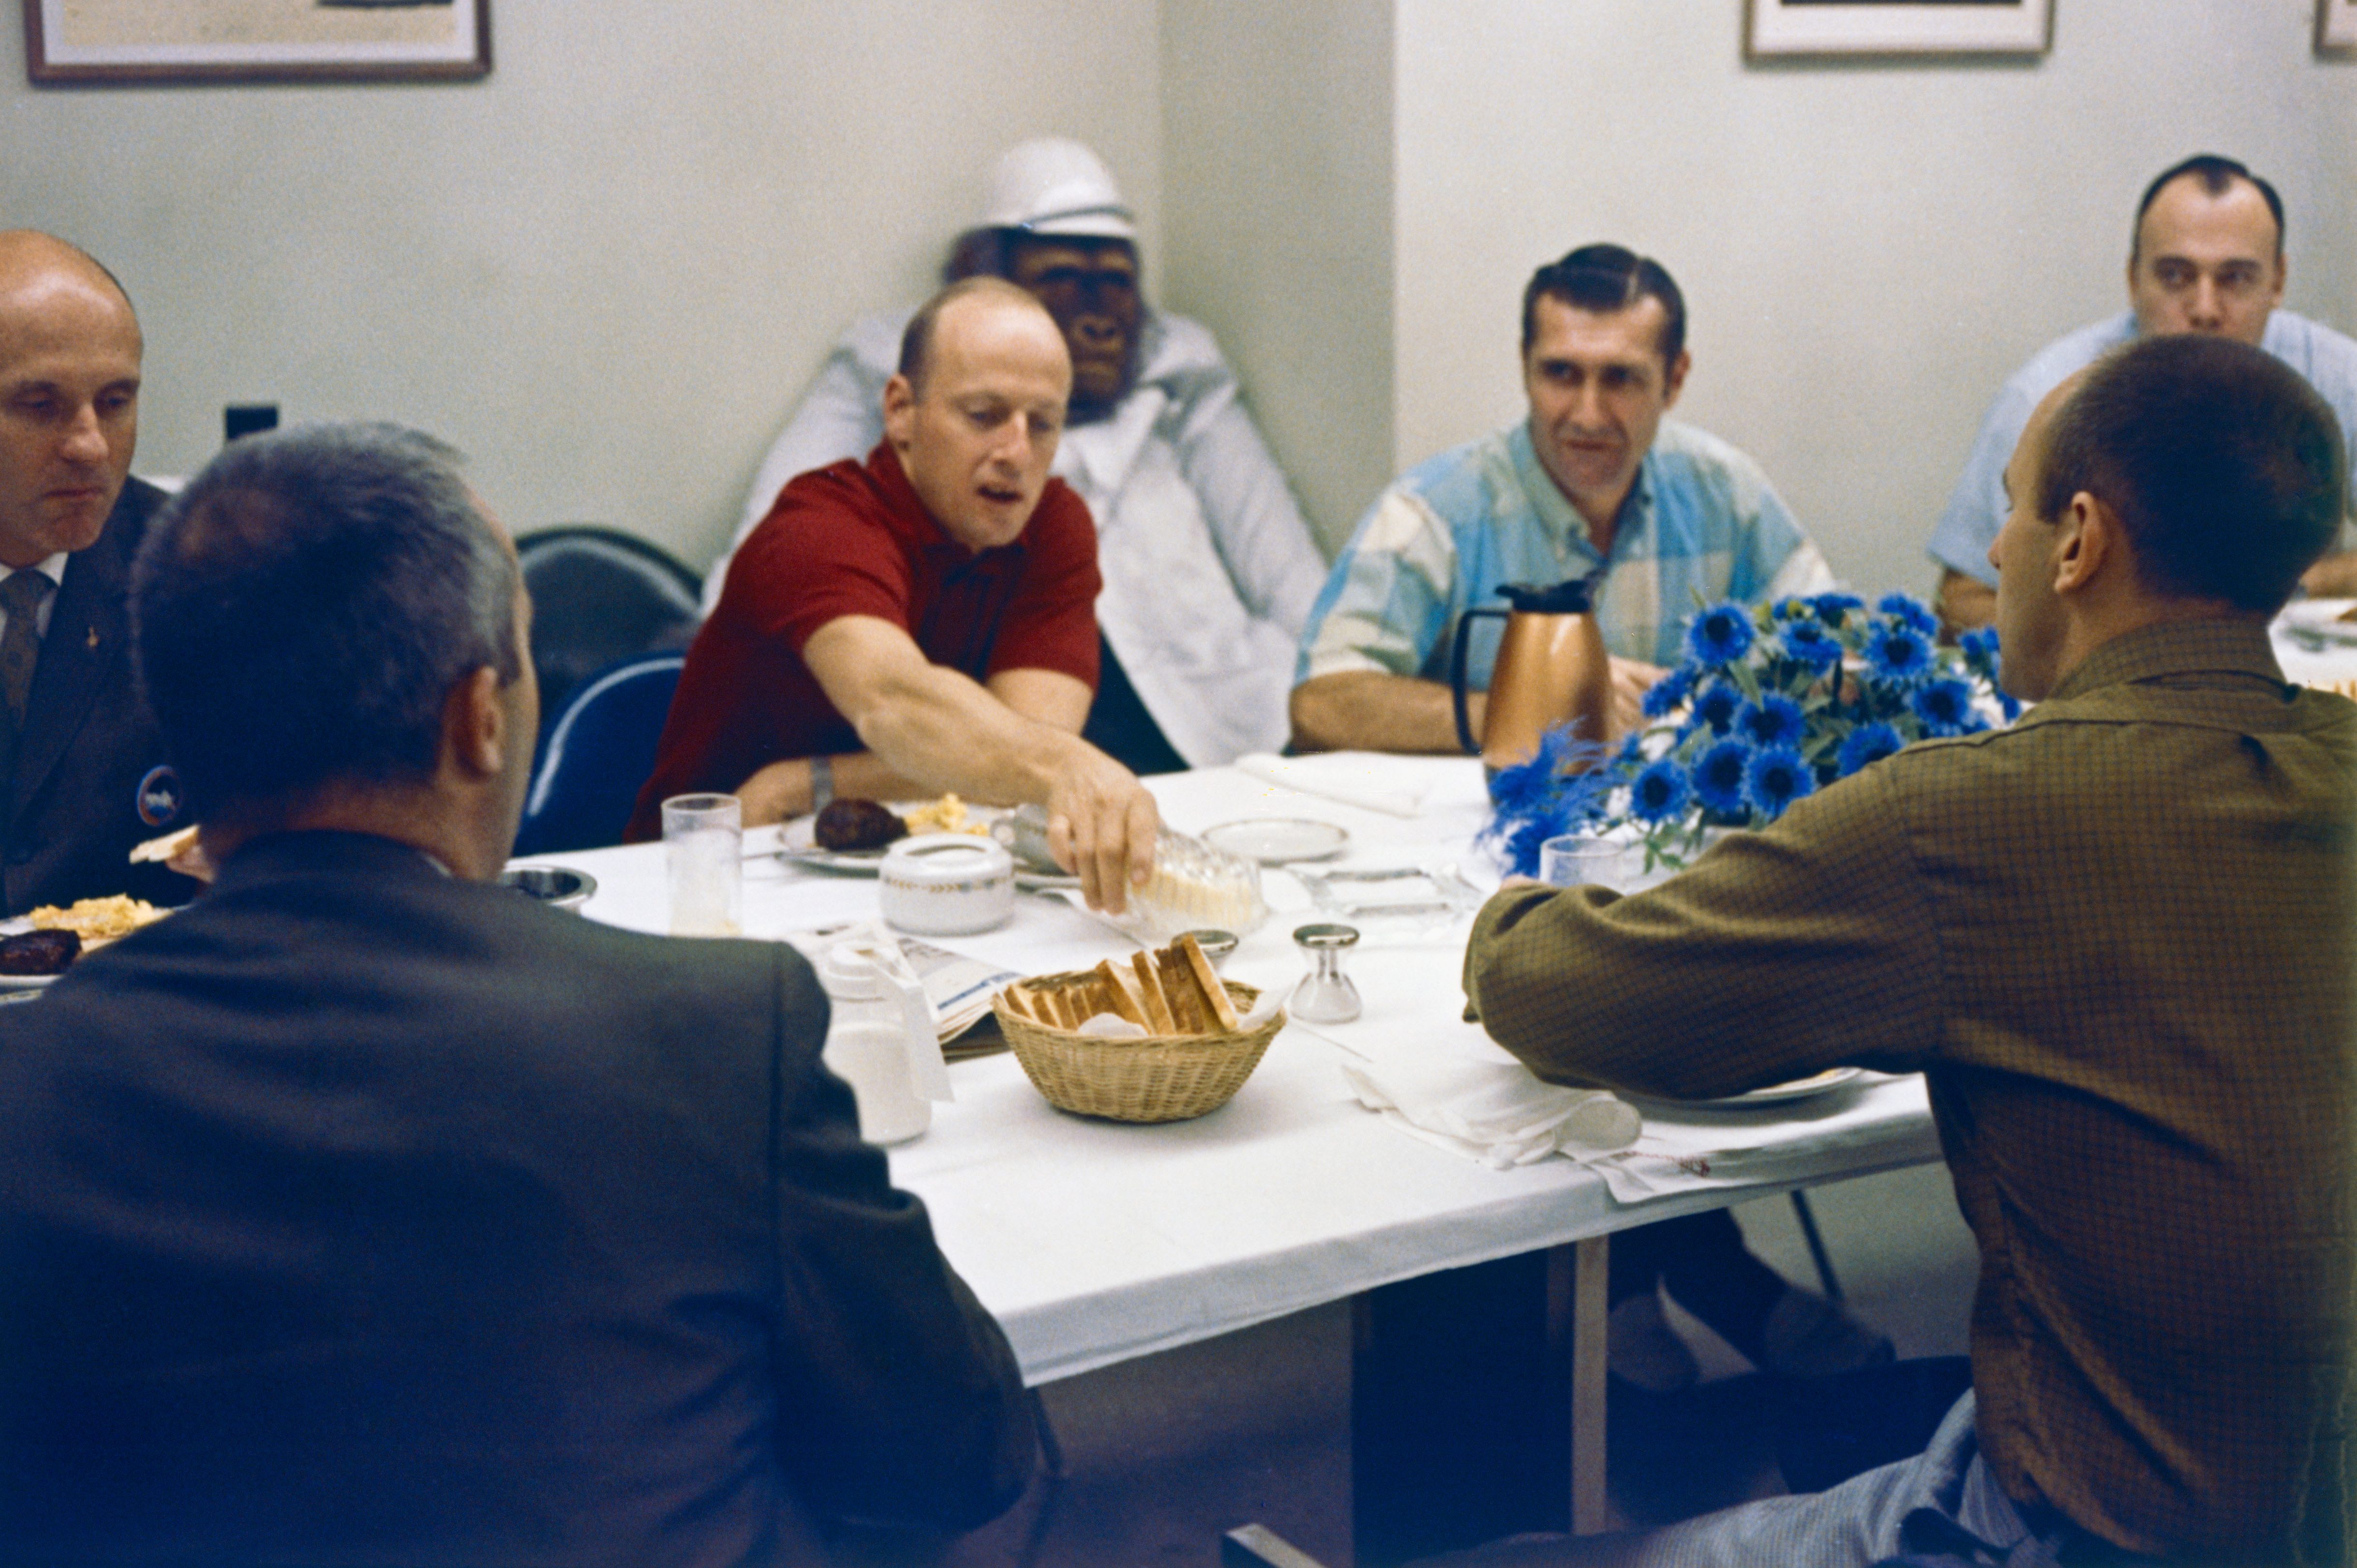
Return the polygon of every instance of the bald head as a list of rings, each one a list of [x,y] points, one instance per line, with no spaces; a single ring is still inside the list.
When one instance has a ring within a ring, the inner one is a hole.
[[[58,237],[32,230],[0,231],[0,295],[13,292],[21,279],[26,285],[44,282],[56,286],[77,286],[113,296],[125,311],[136,315],[127,292],[111,271],[83,250]]]
[[[130,300],[117,281],[88,253],[55,237],[30,231],[0,231],[0,564],[17,569],[95,543],[124,487],[135,446],[142,339]]]
[[[1014,542],[1041,499],[1065,417],[1073,376],[1067,345],[1049,313],[1033,295],[1001,280],[978,277],[950,286],[921,308],[904,339],[903,370],[888,381],[884,398],[885,431],[920,501],[952,538],[976,552]]]

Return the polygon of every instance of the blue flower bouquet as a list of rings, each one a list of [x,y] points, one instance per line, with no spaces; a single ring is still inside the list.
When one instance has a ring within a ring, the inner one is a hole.
[[[1749,607],[1732,601],[1704,607],[1687,626],[1684,660],[1653,686],[1643,700],[1645,725],[1598,767],[1598,750],[1555,736],[1529,765],[1500,773],[1492,792],[1498,810],[1486,833],[1512,870],[1533,874],[1540,843],[1556,833],[1623,830],[1645,843],[1645,869],[1683,867],[1714,828],[1752,828],[1775,820],[1794,801],[1920,739],[1973,733],[2018,716],[2019,705],[1997,688],[1998,651],[1994,630],[1969,631],[1954,649],[1939,646],[1932,611],[1908,595],[1889,594],[1870,609],[1855,595],[1829,593]]]

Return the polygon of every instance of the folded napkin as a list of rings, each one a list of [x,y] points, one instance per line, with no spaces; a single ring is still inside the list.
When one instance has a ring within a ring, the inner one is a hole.
[[[1542,1082],[1522,1066],[1439,1056],[1412,1061],[1342,1062],[1341,1071],[1361,1102],[1416,1138],[1496,1169],[1523,1165],[1559,1153],[1576,1160],[1591,1159],[1629,1147],[1639,1136],[1642,1124],[1636,1110],[1606,1091],[1572,1090]]]
[[[1861,1145],[1891,1145],[1894,1163],[1909,1157],[1937,1158],[1937,1135],[1929,1119],[1925,1086],[1920,1074],[1889,1079],[1869,1074],[1842,1093],[1738,1110],[1649,1104],[1641,1137],[1592,1165],[1618,1201],[1629,1203],[1675,1192],[1809,1178],[1844,1162],[1848,1151]]]
[[[1270,784],[1395,816],[1413,819],[1422,811],[1426,789],[1405,782],[1396,759],[1374,753],[1340,752],[1304,757],[1282,757],[1267,753],[1251,753],[1239,757],[1234,765],[1239,770]]]

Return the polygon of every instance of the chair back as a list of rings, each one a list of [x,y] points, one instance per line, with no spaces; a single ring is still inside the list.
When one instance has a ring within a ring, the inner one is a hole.
[[[544,731],[587,676],[631,655],[685,647],[700,621],[700,579],[660,547],[610,528],[574,525],[535,531],[516,541],[524,580],[534,603],[530,648],[541,688]]]
[[[544,736],[528,792],[514,851],[519,857],[619,843],[641,787],[652,771],[657,746],[683,662],[683,654],[670,651],[635,656],[591,675],[570,699]]]

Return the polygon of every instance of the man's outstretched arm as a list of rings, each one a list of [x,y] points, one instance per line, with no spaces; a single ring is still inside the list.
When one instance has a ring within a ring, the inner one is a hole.
[[[1090,693],[1084,682],[1053,671],[1022,670],[1000,672],[987,687],[929,660],[902,628],[878,618],[845,615],[823,626],[803,644],[803,658],[830,701],[855,727],[870,756],[855,771],[838,774],[837,791],[851,794],[870,761],[908,795],[952,790],[985,803],[1041,803],[1049,811],[1051,846],[1078,876],[1090,905],[1117,912],[1125,907],[1126,890],[1150,875],[1158,815],[1152,798],[1129,771],[1074,734],[1087,712]],[[773,765],[746,782],[758,794],[774,770],[808,768],[798,762]]]

